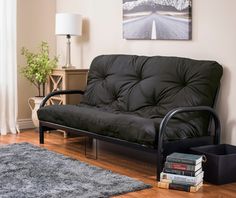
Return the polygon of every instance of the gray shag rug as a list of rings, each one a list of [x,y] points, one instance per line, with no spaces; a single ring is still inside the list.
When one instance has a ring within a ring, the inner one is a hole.
[[[114,173],[113,172],[78,161],[65,156],[27,143],[21,143],[17,144],[12,144],[0,147],[0,198],[33,198],[37,197],[44,198],[78,198],[80,197],[87,198],[108,197],[134,191],[140,190],[151,187],[150,185],[144,183],[128,177]]]

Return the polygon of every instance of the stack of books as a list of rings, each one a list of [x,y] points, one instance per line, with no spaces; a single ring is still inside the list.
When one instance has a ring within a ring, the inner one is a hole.
[[[203,184],[203,177],[204,173],[202,170],[202,156],[198,155],[179,153],[171,153],[173,154],[167,156],[165,164],[163,171],[160,175],[160,182],[158,182],[158,187],[162,188],[180,190],[190,192],[195,192],[199,190]]]

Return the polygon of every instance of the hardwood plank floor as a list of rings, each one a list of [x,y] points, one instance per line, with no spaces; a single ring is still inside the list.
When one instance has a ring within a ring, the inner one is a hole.
[[[63,154],[90,164],[114,171],[115,172],[129,176],[145,182],[151,184],[153,188],[126,194],[118,196],[116,197],[123,198],[134,198],[141,197],[150,198],[154,197],[173,198],[171,197],[180,198],[184,197],[187,198],[213,198],[236,197],[236,183],[218,186],[204,183],[204,185],[198,192],[194,193],[189,193],[180,191],[161,189],[157,188],[157,183],[155,179],[155,158],[152,163],[148,160],[142,160],[141,158],[146,156],[142,153],[138,153],[142,156],[138,158],[134,157],[130,157],[130,155],[124,152],[119,152],[119,149],[110,151],[109,145],[99,147],[99,154],[97,160],[86,158],[84,154],[84,139],[80,137],[72,137],[64,138],[62,133],[58,132],[54,132],[45,134],[45,145],[39,145],[38,133],[32,130],[21,132],[20,134],[14,135],[0,136],[0,144],[7,144],[23,142],[28,142],[48,149]]]

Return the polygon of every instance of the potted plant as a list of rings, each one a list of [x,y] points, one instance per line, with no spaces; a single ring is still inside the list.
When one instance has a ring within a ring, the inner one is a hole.
[[[37,53],[30,52],[27,48],[23,47],[21,50],[21,54],[26,57],[26,66],[22,67],[21,72],[26,79],[27,79],[36,87],[38,91],[38,95],[35,97],[29,98],[28,102],[30,107],[32,111],[32,119],[35,126],[38,127],[39,125],[37,114],[37,111],[42,100],[45,95],[45,85],[47,81],[49,73],[50,75],[52,71],[57,65],[58,59],[55,55],[52,59],[49,56],[49,46],[47,42],[41,42],[40,46],[39,47],[39,52]],[[34,105],[31,104],[33,103]]]

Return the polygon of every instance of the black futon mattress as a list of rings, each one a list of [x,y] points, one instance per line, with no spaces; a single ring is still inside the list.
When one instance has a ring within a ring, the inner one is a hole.
[[[95,58],[92,63],[89,71],[87,87],[81,103],[77,105],[54,105],[44,107],[38,110],[38,114],[39,120],[54,123],[103,135],[117,138],[153,147],[156,143],[160,122],[169,110],[177,107],[196,106],[212,106],[214,101],[215,95],[222,73],[222,68],[217,62],[211,61],[204,61],[175,57],[164,57],[158,56],[152,57],[128,55],[103,55]],[[206,135],[208,128],[209,115],[205,113],[182,113],[175,117],[168,125],[164,139],[169,141]]]

